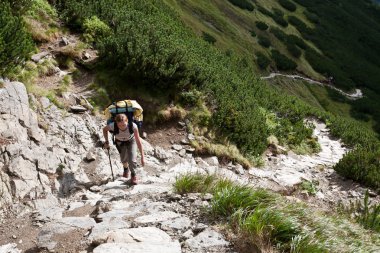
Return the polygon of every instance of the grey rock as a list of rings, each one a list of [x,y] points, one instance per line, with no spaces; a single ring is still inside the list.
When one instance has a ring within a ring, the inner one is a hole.
[[[172,145],[172,149],[173,149],[177,151],[178,151],[182,150],[182,146],[177,144],[173,144],[175,145]]]
[[[87,111],[87,108],[83,107],[84,106],[74,105],[76,106],[71,106],[70,109],[71,112],[76,113],[83,113]]]
[[[194,141],[196,139],[194,135],[192,134],[188,134],[187,138],[191,141]]]
[[[136,222],[140,224],[143,224],[156,223],[165,221],[177,218],[181,215],[178,214],[170,211],[162,211],[164,212],[159,212],[152,214],[139,217],[135,219],[135,223]]]
[[[208,201],[212,199],[213,197],[213,195],[209,193],[206,193],[202,198],[203,200]]]
[[[33,220],[36,221],[45,223],[48,222],[61,219],[62,218],[62,214],[64,210],[65,209],[56,206],[55,207],[45,208],[46,209],[41,209],[36,213],[33,216]]]
[[[21,253],[22,251],[17,248],[17,244],[15,243],[11,243],[4,245],[0,246],[0,253]]]
[[[197,233],[204,231],[207,227],[208,229],[208,226],[202,223],[198,223],[193,229],[194,232]]]
[[[21,125],[27,128],[34,128],[32,127],[38,128],[38,124],[37,117],[36,113],[29,108],[29,101],[25,86],[19,82],[4,83],[4,88],[0,89],[0,114],[9,114],[14,116],[17,118]]]
[[[183,149],[179,151],[179,156],[184,157],[186,155],[186,151],[187,150]]]
[[[189,145],[190,143],[187,139],[183,139],[179,142],[184,145]]]
[[[130,224],[124,221],[120,218],[119,217],[117,218],[107,219],[100,223],[98,223],[93,227],[90,235],[88,240],[91,244],[98,245],[108,242],[109,234],[110,231],[118,231],[121,229],[125,229],[130,227]]]
[[[191,226],[191,221],[189,218],[185,217],[180,217],[175,219],[164,221],[160,224],[164,227],[168,227],[177,230],[181,230],[181,231],[189,229]]]
[[[101,187],[96,185],[97,186],[92,186],[90,189],[90,191],[95,192],[101,192],[102,188]]]
[[[87,60],[91,58],[91,56],[88,52],[84,52],[82,56],[83,61],[84,60]]]
[[[208,157],[203,159],[208,165],[213,166],[219,166],[219,162],[217,157],[215,156],[211,156],[213,157]]]
[[[59,43],[60,46],[68,46],[70,43],[68,38],[63,36],[62,38],[61,36],[61,39]]]
[[[325,195],[320,191],[319,190],[316,194],[316,197],[320,199],[324,199],[325,197]]]
[[[172,157],[172,154],[169,153],[164,150],[163,148],[159,147],[155,147],[154,149],[154,153],[155,157],[162,161],[166,160]]]
[[[194,235],[193,231],[191,230],[192,229],[188,230],[184,233],[182,234],[181,238],[182,240],[186,240],[192,238]]]
[[[43,58],[47,57],[50,53],[46,51],[45,52],[41,52],[33,55],[31,56],[31,60],[36,63],[39,63]]]
[[[238,164],[234,169],[235,173],[240,175],[244,175],[245,171],[242,165]]]
[[[44,109],[48,108],[51,104],[49,99],[45,97],[41,97],[40,100],[41,105],[43,109]]]
[[[140,227],[142,228],[120,229],[114,229],[107,232],[103,234],[103,238],[106,243],[161,243],[163,244],[172,242],[171,238],[168,234],[161,230],[155,227]]]
[[[181,247],[178,241],[173,242],[161,243],[109,243],[103,244],[94,249],[93,253],[112,253],[116,252],[131,253],[181,253]]]
[[[84,217],[67,217],[56,221],[49,223],[45,226],[42,229],[39,233],[37,239],[37,246],[41,249],[47,249],[50,251],[54,250],[57,244],[58,243],[52,240],[55,235],[67,233],[71,231],[80,229],[87,230],[91,229],[96,223],[92,218]]]
[[[86,160],[89,162],[94,161],[96,160],[96,156],[94,152],[94,150],[90,150],[87,154],[86,156]]]
[[[219,233],[210,229],[207,229],[193,238],[186,240],[186,245],[193,249],[197,249],[213,247],[220,246],[228,246],[229,244],[230,243],[225,240],[224,240],[223,236]]]

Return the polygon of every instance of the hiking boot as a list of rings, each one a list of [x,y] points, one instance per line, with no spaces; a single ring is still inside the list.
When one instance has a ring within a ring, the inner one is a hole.
[[[131,184],[133,185],[137,185],[137,178],[138,177],[134,176],[132,177],[131,178]]]
[[[123,177],[128,178],[129,176],[129,172],[128,168],[124,168]]]

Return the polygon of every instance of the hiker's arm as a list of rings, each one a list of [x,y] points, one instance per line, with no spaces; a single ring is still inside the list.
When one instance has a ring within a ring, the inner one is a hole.
[[[134,133],[136,142],[141,155],[141,165],[144,166],[144,154],[142,144],[140,139],[139,132],[138,128],[134,128]]]

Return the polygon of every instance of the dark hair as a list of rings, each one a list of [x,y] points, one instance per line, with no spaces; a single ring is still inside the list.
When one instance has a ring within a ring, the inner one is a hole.
[[[118,122],[122,122],[127,120],[127,118],[125,114],[119,114],[115,117],[115,121]]]

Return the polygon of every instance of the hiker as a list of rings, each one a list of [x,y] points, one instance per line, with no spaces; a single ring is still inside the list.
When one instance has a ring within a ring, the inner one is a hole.
[[[119,130],[115,137],[115,144],[120,156],[121,161],[123,165],[124,169],[123,177],[129,178],[129,169],[131,172],[131,183],[135,185],[137,184],[136,172],[135,170],[137,166],[137,154],[136,145],[140,151],[141,157],[141,165],[144,166],[144,155],[142,146],[137,125],[133,122],[133,133],[129,132],[128,119],[125,114],[119,114],[115,116],[115,121]],[[103,135],[105,139],[104,146],[105,149],[109,149],[110,147],[108,139],[108,131],[114,131],[115,128],[114,121],[103,128]]]

